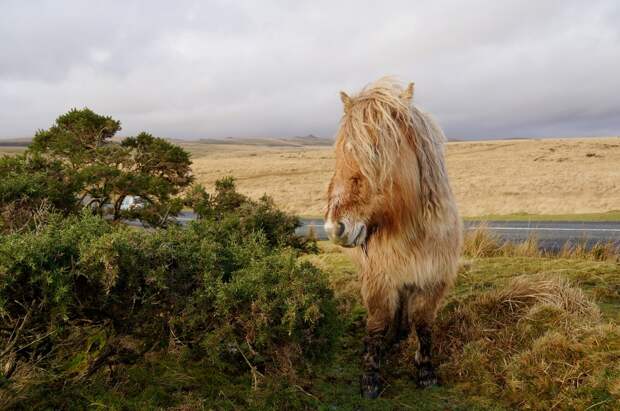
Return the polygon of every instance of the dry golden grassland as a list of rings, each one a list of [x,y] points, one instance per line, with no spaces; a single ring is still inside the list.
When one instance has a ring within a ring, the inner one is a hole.
[[[620,210],[620,137],[599,138],[457,142],[448,142],[446,151],[448,170],[461,213],[465,217],[518,214],[518,218],[524,218],[523,213],[551,215],[602,213]],[[199,182],[211,188],[217,179],[230,175],[236,178],[239,191],[254,198],[268,193],[279,207],[302,216],[321,216],[326,202],[326,189],[334,167],[333,148],[328,146],[288,144],[284,141],[263,139],[243,144],[215,144],[202,142],[181,142],[183,146],[192,153],[194,174]],[[23,151],[24,147],[0,147],[0,154],[12,154]]]
[[[26,147],[22,146],[0,146],[0,156],[6,154],[11,155],[21,153],[26,150]]]
[[[527,213],[532,214],[566,214],[601,213],[620,209],[620,137],[601,138],[459,142],[448,143],[446,152],[449,175],[463,216],[481,216],[495,214]],[[278,206],[303,216],[321,216],[326,199],[326,188],[334,166],[333,147],[300,147],[186,143],[185,147],[193,153],[193,169],[198,181],[210,188],[215,180],[227,175],[235,175],[240,192],[257,198],[265,193],[273,197]]]

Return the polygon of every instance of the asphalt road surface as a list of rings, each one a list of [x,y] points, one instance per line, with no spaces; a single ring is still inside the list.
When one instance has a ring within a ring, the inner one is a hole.
[[[558,251],[568,242],[572,244],[583,242],[589,247],[597,243],[613,242],[620,247],[620,222],[578,222],[564,221],[552,222],[538,221],[534,222],[518,221],[488,221],[484,222],[476,221],[465,221],[465,230],[472,230],[484,223],[490,232],[499,236],[502,240],[513,242],[522,242],[532,235],[536,236],[542,249],[548,251]],[[298,234],[307,235],[312,229],[317,239],[327,239],[323,226],[323,219],[303,219],[303,226],[298,229]]]
[[[531,222],[523,221],[464,221],[466,230],[472,230],[483,224],[490,231],[506,241],[515,242],[522,242],[532,235],[536,236],[542,249],[548,251],[556,251],[561,249],[567,242],[573,244],[584,242],[589,247],[597,243],[613,242],[620,247],[620,221],[614,222],[536,221]],[[302,219],[303,226],[296,231],[301,235],[307,235],[312,230],[316,238],[325,241],[327,237],[323,227],[324,221],[320,219]],[[177,219],[182,223],[192,220],[196,217],[192,212],[183,212]]]
[[[611,242],[620,248],[620,222],[586,222],[564,221],[534,221],[530,222],[524,221],[464,221],[465,230],[474,230],[483,223],[491,233],[498,235],[502,240],[513,242],[522,242],[533,235],[537,237],[541,249],[552,252],[560,250],[566,243],[575,244],[584,242],[588,249],[597,243],[606,243]],[[296,232],[301,235],[307,235],[312,231],[315,238],[326,241],[327,237],[323,227],[324,221],[320,219],[301,219],[303,225]],[[183,225],[195,219],[195,213],[186,211],[179,214],[177,221]],[[143,226],[139,221],[127,221],[128,225]]]

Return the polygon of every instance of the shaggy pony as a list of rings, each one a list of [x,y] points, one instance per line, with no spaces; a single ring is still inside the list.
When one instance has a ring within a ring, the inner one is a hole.
[[[359,268],[362,284],[362,299],[368,312],[361,383],[362,394],[373,399],[381,393],[379,370],[382,351],[391,343],[408,336],[412,327],[416,330],[419,345],[416,358],[418,384],[423,387],[435,384],[436,378],[431,359],[431,327],[440,303],[455,280],[462,241],[462,226],[446,172],[443,153],[444,134],[430,116],[412,105],[413,83],[404,89],[391,78],[383,78],[363,89],[358,95],[351,97],[341,91],[344,113],[335,142],[336,168],[329,186],[325,228],[331,240],[349,249]]]

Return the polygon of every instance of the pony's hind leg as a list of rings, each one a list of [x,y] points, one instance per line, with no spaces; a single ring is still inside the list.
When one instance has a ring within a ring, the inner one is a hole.
[[[362,360],[363,372],[360,381],[361,395],[365,398],[375,399],[380,395],[382,390],[381,377],[379,373],[383,354],[387,345],[392,339],[391,335],[394,330],[394,322],[399,305],[399,297],[396,291],[388,288],[383,284],[370,282],[362,280],[362,296],[368,313],[367,315],[366,334],[364,338],[364,350]]]
[[[409,300],[409,314],[415,328],[418,341],[418,348],[415,355],[415,363],[417,370],[417,385],[425,389],[438,383],[434,367],[432,363],[432,325],[435,319],[438,308],[448,288],[443,282],[429,289],[421,290],[412,294]]]

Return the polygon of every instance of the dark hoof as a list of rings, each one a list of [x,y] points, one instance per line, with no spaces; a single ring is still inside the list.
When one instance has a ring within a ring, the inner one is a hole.
[[[381,385],[380,377],[378,373],[366,373],[361,376],[360,382],[361,394],[362,398],[370,399],[374,399],[378,397],[381,393],[382,388]]]
[[[416,382],[419,388],[428,388],[432,386],[437,385],[438,381],[435,372],[434,367],[430,364],[422,364],[417,367],[417,380]]]

